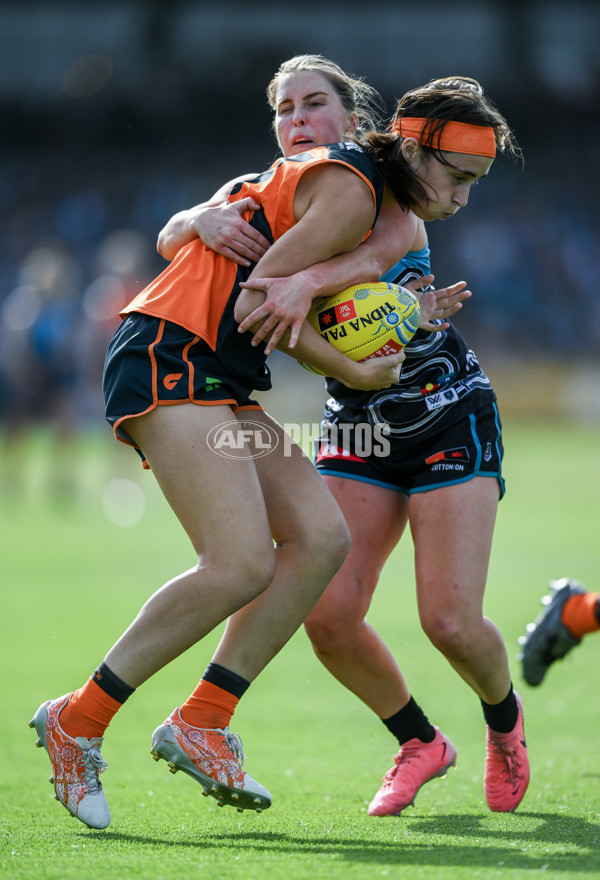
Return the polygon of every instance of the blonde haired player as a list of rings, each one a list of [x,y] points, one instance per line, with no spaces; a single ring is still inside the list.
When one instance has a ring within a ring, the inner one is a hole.
[[[356,393],[331,378],[324,422],[331,438],[348,438],[347,443],[324,440],[316,464],[344,513],[353,538],[350,555],[304,624],[319,658],[337,679],[370,706],[402,746],[369,809],[370,815],[394,815],[403,811],[426,781],[445,773],[457,753],[449,738],[430,723],[412,696],[390,651],[365,618],[382,567],[409,522],[414,543],[419,612],[424,631],[480,699],[487,727],[485,791],[490,810],[514,811],[527,791],[529,772],[520,699],[512,690],[506,648],[497,627],[483,615],[482,606],[497,504],[504,491],[500,418],[492,385],[457,330],[446,322],[437,326],[435,335],[420,331],[406,349],[407,358],[399,382],[387,392]],[[265,340],[271,349],[284,331],[297,333],[314,297],[335,293],[349,285],[378,278],[401,283],[429,274],[429,251],[422,220],[447,219],[466,205],[472,185],[487,174],[498,148],[519,153],[508,125],[474,80],[460,77],[434,81],[408,93],[399,101],[393,124],[398,149],[420,176],[433,201],[409,214],[394,206],[384,207],[369,239],[353,252],[283,280],[256,277],[251,284],[267,292],[267,300],[239,325],[242,331],[259,319],[264,322],[254,340]],[[352,79],[315,56],[300,56],[282,64],[268,90],[282,153],[291,155],[320,136],[314,122],[329,111],[321,92],[337,91],[346,110],[352,111]],[[226,225],[227,207],[200,207],[176,216],[163,232],[158,244],[177,249],[177,235],[202,235],[217,247],[228,247],[241,261],[263,243],[244,238],[244,224]],[[352,435],[375,424],[389,426],[393,452],[387,458],[359,455],[353,446]],[[310,72],[322,74],[331,88],[313,91],[305,82]],[[210,219],[216,215],[220,219],[211,232]],[[353,134],[338,129],[338,138]],[[223,230],[234,229],[228,240]]]
[[[259,811],[271,805],[270,793],[244,771],[241,742],[228,726],[236,705],[250,684],[298,628],[345,557],[349,544],[347,527],[335,501],[308,459],[251,397],[253,389],[269,390],[270,378],[264,349],[252,345],[251,334],[240,334],[234,317],[242,282],[259,270],[276,277],[355,248],[367,235],[383,203],[434,211],[436,195],[426,191],[420,174],[397,148],[397,135],[372,132],[363,146],[342,143],[319,146],[292,159],[280,158],[265,172],[238,180],[227,188],[230,201],[256,200],[261,206],[247,220],[273,242],[255,270],[241,269],[195,239],[179,251],[171,264],[122,311],[123,321],[109,345],[104,374],[105,413],[118,439],[136,448],[153,473],[197,553],[197,563],[156,590],[83,687],[41,704],[30,723],[51,760],[56,797],[70,813],[91,827],[105,828],[112,819],[99,775],[107,766],[100,749],[109,722],[137,687],[228,618],[225,636],[195,690],[152,734],[152,754],[194,778],[219,803]],[[362,390],[387,387],[397,381],[403,353],[356,364],[305,327],[293,354],[316,368]],[[225,423],[247,441],[236,460],[218,455],[212,439]],[[252,422],[276,439],[269,455],[259,455],[244,424],[250,410]]]

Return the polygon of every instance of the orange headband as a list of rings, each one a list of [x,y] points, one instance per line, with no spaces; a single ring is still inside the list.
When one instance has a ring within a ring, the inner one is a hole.
[[[456,121],[446,121],[442,130],[437,132],[433,139],[436,143],[435,148],[444,151],[483,156],[494,158],[496,154],[496,145],[494,129],[490,126],[475,125]],[[397,132],[403,137],[413,137],[423,144],[425,129],[429,133],[431,126],[440,120],[410,117],[402,117],[393,123],[392,130]]]

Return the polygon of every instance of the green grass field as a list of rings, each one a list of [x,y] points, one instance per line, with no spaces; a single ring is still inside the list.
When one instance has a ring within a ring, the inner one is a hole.
[[[569,574],[600,590],[598,493],[600,478],[598,426],[513,423],[505,425],[507,497],[501,502],[485,609],[505,633],[515,684],[523,696],[533,781],[516,815],[490,814],[483,798],[484,726],[479,702],[423,637],[417,620],[409,538],[396,549],[385,570],[370,617],[401,659],[412,690],[432,721],[443,728],[458,747],[458,764],[446,779],[430,782],[402,817],[377,820],[366,816],[366,807],[397,749],[383,725],[321,668],[300,632],[252,687],[236,713],[233,728],[243,736],[248,771],[272,791],[274,806],[262,815],[220,809],[184,774],[173,775],[149,758],[150,733],[196,685],[218,639],[217,632],[142,687],[112,723],[103,751],[110,765],[104,781],[114,823],[102,833],[86,829],[53,800],[47,754],[34,748],[35,734],[26,725],[40,702],[80,686],[149,594],[170,576],[194,563],[193,553],[154,485],[130,451],[115,447],[108,432],[79,441],[54,463],[48,436],[37,436],[3,456],[1,480],[2,614],[0,619],[3,709],[0,724],[2,755],[0,875],[5,878],[111,879],[224,878],[413,878],[575,878],[600,876],[600,788],[598,668],[600,636],[591,636],[551,672],[541,689],[528,689],[519,674],[517,638],[535,615],[549,579]],[[66,473],[76,474],[70,493]]]

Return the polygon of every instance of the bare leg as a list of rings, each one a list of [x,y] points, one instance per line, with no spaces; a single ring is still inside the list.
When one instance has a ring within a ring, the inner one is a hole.
[[[271,585],[253,601],[230,617],[222,640],[212,660],[252,681],[297,630],[343,561],[349,549],[348,529],[339,508],[324,484],[321,476],[301,450],[266,413],[252,412],[252,419],[264,422],[279,436],[279,444],[272,453],[256,460],[256,466],[275,544],[276,572]]]
[[[414,495],[409,500],[409,514],[415,549],[418,606],[422,627],[432,642],[481,699],[492,704],[498,703],[506,697],[510,687],[510,675],[506,650],[502,637],[495,625],[483,615],[483,600],[499,494],[496,479],[477,477],[468,482]]]
[[[365,618],[384,563],[402,535],[407,521],[407,500],[403,495],[365,482],[326,476],[326,481],[342,510],[352,534],[352,548],[345,562],[306,621],[305,626],[317,656],[334,677],[363,701],[381,718],[388,718],[401,709],[411,697],[401,672],[389,649]]]
[[[127,429],[142,449],[165,496],[187,533],[198,556],[198,564],[167,583],[147,601],[136,618],[106,656],[105,661],[113,672],[133,688],[137,687],[158,670],[195,643],[231,614],[251,600],[269,585],[275,569],[275,558],[268,519],[254,462],[250,458],[232,461],[216,454],[205,442],[210,428],[233,418],[230,408],[184,404],[157,408],[147,415],[129,421]]]

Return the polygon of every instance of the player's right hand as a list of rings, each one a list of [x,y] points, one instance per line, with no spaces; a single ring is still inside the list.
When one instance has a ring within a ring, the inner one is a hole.
[[[377,390],[390,387],[399,381],[402,364],[406,356],[404,350],[394,354],[381,357],[374,357],[360,363],[353,363],[352,376],[351,382],[340,380],[349,387],[366,391]]]
[[[242,217],[245,212],[258,210],[261,205],[251,197],[247,197],[233,204],[227,202],[216,206],[205,206],[191,219],[191,226],[207,247],[242,266],[250,266],[261,258],[271,243]]]

